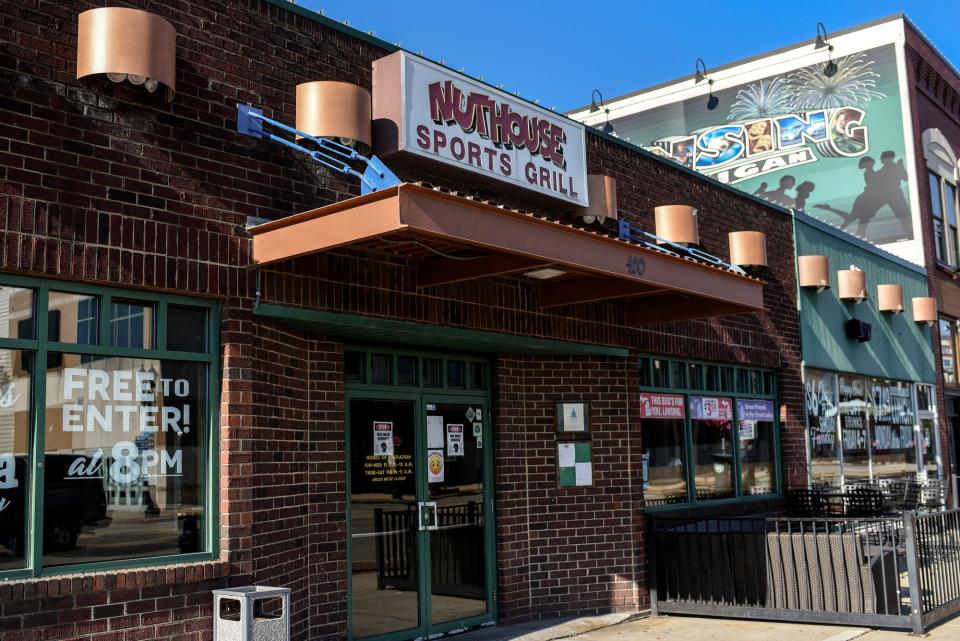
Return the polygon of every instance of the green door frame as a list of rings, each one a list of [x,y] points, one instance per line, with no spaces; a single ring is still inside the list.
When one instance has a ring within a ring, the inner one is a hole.
[[[446,383],[446,360],[460,360],[484,363],[486,368],[486,389],[424,387],[418,375],[418,385],[374,384],[363,382],[345,382],[344,408],[347,566],[347,641],[353,641],[352,602],[352,520],[351,499],[352,495],[351,434],[350,406],[354,399],[410,401],[414,403],[414,422],[416,435],[415,474],[418,503],[429,499],[428,479],[422,464],[426,461],[426,405],[430,403],[482,403],[486,414],[483,420],[484,466],[484,549],[486,557],[486,578],[487,612],[482,615],[446,622],[433,627],[430,622],[430,532],[418,530],[417,543],[418,569],[418,611],[420,623],[417,627],[369,637],[362,637],[363,641],[401,641],[484,624],[497,619],[495,537],[492,422],[490,416],[492,405],[490,390],[489,362],[487,358],[467,355],[364,347],[348,348],[344,350],[364,352],[365,373],[369,373],[370,353],[393,355],[393,381],[396,381],[397,355],[442,359],[444,384]]]

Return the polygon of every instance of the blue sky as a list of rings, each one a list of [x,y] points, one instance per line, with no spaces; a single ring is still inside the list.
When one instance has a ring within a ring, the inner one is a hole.
[[[621,2],[519,1],[486,0],[479,2],[396,0],[300,0],[300,4],[381,38],[427,56],[495,84],[504,84],[504,89],[563,111],[589,104],[593,88],[609,98],[692,73],[697,56],[703,58],[709,68],[815,37],[817,21],[825,23],[828,33],[903,11],[954,65],[960,67],[960,38],[956,38],[960,17],[960,0],[847,0],[811,0],[793,3],[674,0]]]

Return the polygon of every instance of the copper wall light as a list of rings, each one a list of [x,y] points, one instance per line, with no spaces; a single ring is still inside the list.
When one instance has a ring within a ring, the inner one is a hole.
[[[728,237],[731,264],[741,266],[767,266],[766,235],[762,232],[754,231],[729,232]]]
[[[165,100],[172,101],[175,90],[176,64],[176,30],[165,18],[141,10],[117,7],[104,7],[85,11],[79,15],[77,59],[77,79],[104,73],[115,84],[127,81],[134,85],[141,86],[153,94],[163,84]]]
[[[842,300],[858,303],[862,302],[868,298],[865,272],[853,266],[847,270],[840,270],[838,273],[839,297]]]
[[[312,136],[338,138],[341,143],[356,146],[361,143],[365,150],[372,147],[371,125],[372,117],[371,93],[364,88],[350,83],[334,81],[316,81],[296,85],[296,121],[295,128]]]
[[[918,323],[925,323],[932,326],[937,320],[937,302],[935,298],[931,297],[915,297],[912,299],[913,315],[913,320]]]
[[[584,223],[589,224],[596,222],[603,223],[608,219],[616,220],[618,217],[617,202],[616,181],[612,176],[593,174],[587,176],[588,196],[589,207],[580,210],[580,214]]]
[[[877,288],[878,309],[882,312],[901,313],[904,311],[903,298],[903,289],[901,285],[897,284],[880,284]]]
[[[684,245],[699,245],[699,238],[697,218],[697,210],[691,206],[681,205],[667,205],[655,207],[655,221],[656,235],[665,240]]]
[[[819,292],[830,287],[829,260],[827,256],[819,255],[805,255],[803,256],[798,256],[798,270],[799,286],[802,288],[814,288]]]

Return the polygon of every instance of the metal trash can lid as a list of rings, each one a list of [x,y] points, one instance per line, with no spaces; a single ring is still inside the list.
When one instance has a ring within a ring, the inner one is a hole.
[[[256,586],[251,585],[226,589],[216,589],[212,591],[214,595],[236,598],[264,597],[290,595],[291,588],[282,587]]]

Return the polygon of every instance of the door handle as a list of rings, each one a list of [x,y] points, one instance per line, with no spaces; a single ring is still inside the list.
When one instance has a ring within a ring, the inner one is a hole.
[[[419,530],[434,530],[438,529],[437,516],[437,506],[436,502],[430,501],[418,502],[418,516]]]

